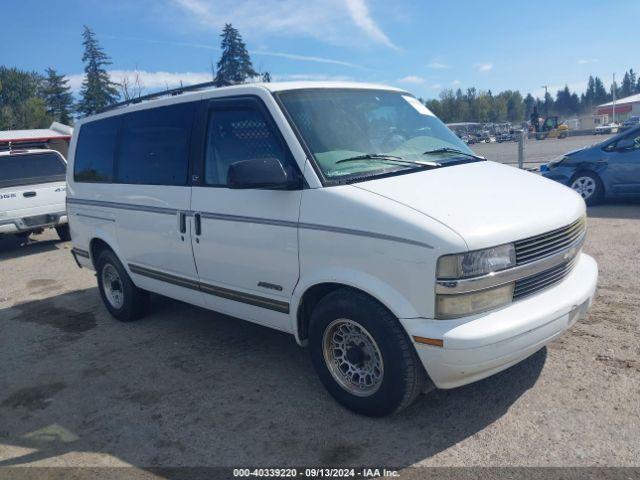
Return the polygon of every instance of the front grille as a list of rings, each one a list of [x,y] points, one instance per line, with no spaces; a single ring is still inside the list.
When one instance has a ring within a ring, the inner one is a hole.
[[[561,264],[539,273],[516,281],[514,290],[513,299],[515,300],[530,295],[559,282],[568,274],[574,265],[577,257],[575,257],[567,262]]]
[[[516,258],[516,265],[526,264],[548,256],[562,250],[577,240],[585,233],[586,227],[585,217],[582,217],[569,225],[549,232],[524,239],[515,242]]]

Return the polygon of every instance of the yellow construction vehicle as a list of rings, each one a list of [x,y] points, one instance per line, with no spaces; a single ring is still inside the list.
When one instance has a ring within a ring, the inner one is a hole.
[[[568,137],[569,126],[563,121],[559,121],[559,116],[548,116],[541,125],[536,127],[536,139],[541,140],[548,138],[557,138],[559,139]]]

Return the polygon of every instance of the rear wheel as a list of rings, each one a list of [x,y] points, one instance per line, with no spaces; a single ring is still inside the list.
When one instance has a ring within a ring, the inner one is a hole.
[[[69,224],[65,224],[61,225],[55,227],[57,233],[61,241],[70,241],[71,239]]]
[[[587,172],[579,172],[570,180],[570,187],[579,194],[581,195],[587,205],[594,205],[601,201],[604,191],[602,183],[599,177],[595,173]]]
[[[115,254],[110,250],[104,250],[98,257],[96,264],[99,291],[106,308],[117,320],[128,322],[141,318],[146,313],[149,302],[149,293],[135,286],[125,269]]]
[[[316,371],[327,390],[340,404],[357,413],[370,416],[383,416],[400,411],[411,403],[423,388],[426,375],[413,346],[399,322],[386,308],[367,295],[353,290],[343,289],[330,293],[319,302],[311,316],[309,335],[311,358]]]

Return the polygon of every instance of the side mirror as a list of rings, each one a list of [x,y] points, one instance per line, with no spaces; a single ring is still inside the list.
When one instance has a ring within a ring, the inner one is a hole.
[[[289,188],[292,183],[280,160],[273,158],[258,158],[235,162],[230,165],[227,176],[227,184],[229,188],[238,189],[260,188],[267,189]]]
[[[620,140],[619,140],[616,145],[616,150],[619,151],[624,151],[632,149],[636,146],[634,140],[628,138],[624,138]]]

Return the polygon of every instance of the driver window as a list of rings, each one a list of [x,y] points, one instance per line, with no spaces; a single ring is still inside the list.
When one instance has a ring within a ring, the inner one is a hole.
[[[206,144],[204,174],[205,184],[212,186],[227,186],[227,175],[230,165],[238,161],[261,158],[277,158],[287,168],[287,156],[283,147],[278,138],[274,134],[263,115],[260,111],[249,107],[213,109],[209,114]]]

